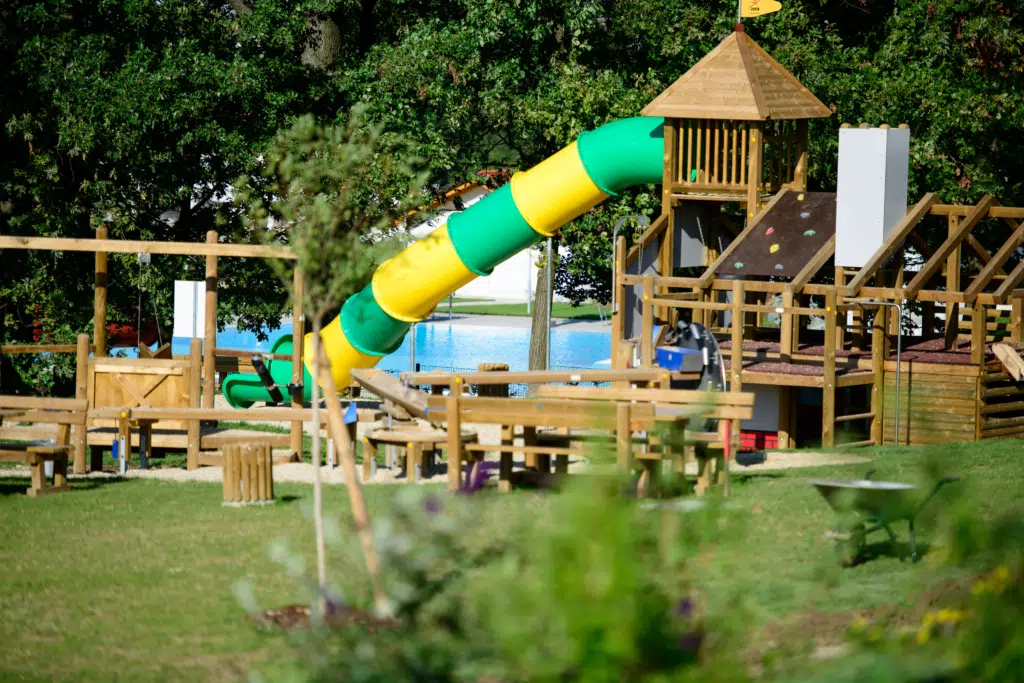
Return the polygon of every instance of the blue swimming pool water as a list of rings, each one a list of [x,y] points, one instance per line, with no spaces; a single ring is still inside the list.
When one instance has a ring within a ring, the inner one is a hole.
[[[508,363],[511,370],[524,370],[528,368],[530,330],[526,328],[461,325],[442,322],[420,324],[416,326],[416,360],[424,369],[435,368],[475,369],[480,362]],[[611,356],[610,333],[601,331],[556,329],[552,330],[552,366],[589,368]],[[269,341],[259,342],[254,332],[243,332],[231,327],[218,333],[217,348],[268,351],[278,335],[292,333],[292,324],[286,323],[270,334]],[[384,359],[377,367],[388,370],[409,370],[411,334],[406,338],[399,350]],[[189,339],[176,337],[172,342],[172,353],[188,354]]]

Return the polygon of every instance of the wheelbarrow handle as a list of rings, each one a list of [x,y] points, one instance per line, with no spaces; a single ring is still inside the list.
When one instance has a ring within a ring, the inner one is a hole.
[[[924,507],[940,490],[944,486],[948,484],[960,481],[960,477],[956,476],[947,476],[938,480],[931,491],[919,504],[913,516],[916,517]]]

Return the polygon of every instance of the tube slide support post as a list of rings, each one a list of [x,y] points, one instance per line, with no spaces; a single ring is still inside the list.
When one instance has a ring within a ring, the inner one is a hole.
[[[99,358],[106,355],[106,335],[107,331],[106,314],[107,303],[108,253],[96,251],[95,256],[94,302],[94,331],[93,336],[95,357]],[[108,227],[104,225],[96,228],[96,240],[104,240],[108,238]]]
[[[304,381],[303,363],[305,324],[302,302],[304,294],[304,281],[302,271],[296,267],[293,273],[293,285],[292,289],[293,307],[292,313],[293,325],[292,350],[292,385],[299,386]],[[299,421],[293,421],[290,426],[290,460],[294,462],[300,462],[303,449],[303,423]],[[291,407],[301,410],[304,406],[302,395],[293,395],[291,399]]]
[[[203,374],[202,403],[203,407],[211,409],[215,407],[216,360],[215,352],[217,331],[218,282],[218,257],[214,255],[206,255],[205,285],[205,321],[203,353]],[[206,236],[207,244],[216,244],[219,240],[219,236],[216,230],[209,230]]]
[[[190,364],[188,402],[190,408],[199,408],[201,396],[202,350],[202,340],[193,337],[190,342],[190,351],[189,358]],[[199,467],[198,455],[199,456],[201,433],[199,419],[189,419],[187,429],[187,470],[192,471]]]
[[[90,350],[89,336],[85,333],[77,336],[76,371],[76,399],[82,400],[87,398],[88,361]],[[74,436],[73,471],[77,474],[86,473],[87,435],[88,424],[75,425]]]

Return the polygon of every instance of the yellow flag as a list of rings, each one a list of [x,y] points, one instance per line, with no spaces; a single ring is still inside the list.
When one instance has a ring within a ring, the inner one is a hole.
[[[763,15],[778,11],[783,7],[778,0],[741,0],[741,17],[751,17]]]

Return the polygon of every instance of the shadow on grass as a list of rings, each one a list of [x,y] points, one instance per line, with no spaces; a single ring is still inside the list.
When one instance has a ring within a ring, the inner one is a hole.
[[[894,543],[887,539],[865,543],[852,566],[860,566],[872,561],[884,558],[892,558],[907,562],[908,565],[920,562],[930,551],[931,545],[927,543],[916,542],[916,556],[912,561],[909,541],[899,540]]]
[[[8,496],[25,495],[30,483],[30,479],[27,475],[23,477],[14,477],[8,476],[0,477],[0,497]],[[112,478],[102,478],[83,480],[70,480],[71,493],[82,491],[96,490],[109,485],[122,483],[128,480],[118,477]]]

